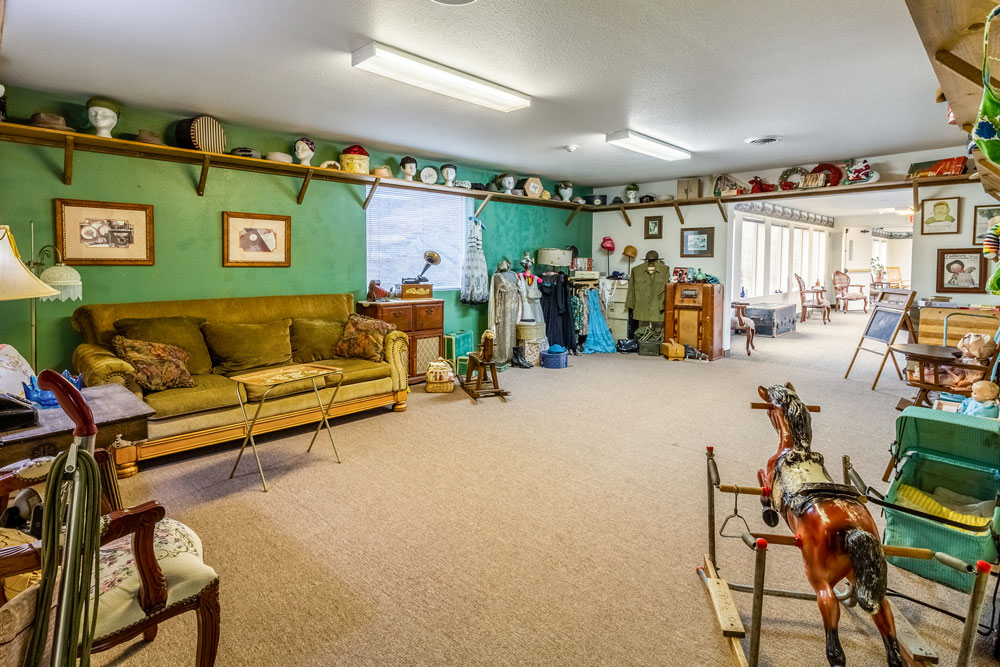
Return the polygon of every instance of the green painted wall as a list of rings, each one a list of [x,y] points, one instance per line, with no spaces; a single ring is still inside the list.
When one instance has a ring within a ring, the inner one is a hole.
[[[154,205],[155,267],[77,266],[84,283],[84,304],[243,296],[349,292],[363,297],[365,289],[365,214],[360,205],[364,195],[362,186],[313,181],[301,206],[295,203],[301,180],[220,169],[211,170],[203,198],[195,193],[200,167],[82,152],[76,153],[72,186],[62,184],[62,150],[0,141],[0,224],[10,225],[23,255],[30,249],[29,221],[35,221],[35,248],[54,242],[54,198],[69,198]],[[563,210],[491,202],[481,216],[486,227],[484,246],[489,268],[504,254],[514,260],[526,250],[575,244],[582,249],[589,248],[593,215],[581,212],[567,228]],[[291,268],[223,268],[222,264],[221,212],[227,210],[292,216]],[[38,307],[39,367],[68,367],[74,347],[80,342],[68,319],[81,302],[39,302]],[[25,122],[33,112],[44,110],[62,114],[71,126],[86,132],[84,100],[8,86],[8,111],[11,122]],[[0,302],[0,342],[12,344],[28,358],[30,345],[28,301]],[[251,146],[264,153],[276,150],[288,152],[296,136],[225,124],[228,147]],[[155,129],[168,137],[180,116],[126,107],[113,135],[129,139],[141,128]],[[446,301],[445,330],[483,329],[487,307],[460,304],[457,291],[438,293]],[[346,143],[318,141],[314,164],[336,158]],[[459,165],[459,178],[484,182],[497,172]],[[390,164],[398,174],[399,155],[378,152],[369,146],[373,165]],[[417,155],[418,162],[439,165],[443,160],[423,160]]]

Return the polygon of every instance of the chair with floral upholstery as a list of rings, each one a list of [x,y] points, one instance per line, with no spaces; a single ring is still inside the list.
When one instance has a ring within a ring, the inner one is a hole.
[[[122,509],[113,462],[107,451],[98,449],[95,453],[101,474],[103,515],[100,554],[100,593],[93,652],[103,651],[141,635],[148,643],[155,638],[160,623],[186,611],[196,611],[198,632],[195,661],[196,667],[212,667],[215,662],[219,636],[219,580],[214,570],[203,562],[201,542],[195,533],[179,522],[166,518],[164,508],[153,501],[128,509]],[[37,599],[41,544],[30,536],[11,529],[0,529],[0,578],[3,584],[3,604],[0,608],[0,666],[20,665],[30,641]],[[0,469],[0,510],[5,509],[10,493],[44,483],[52,458],[22,462]]]
[[[868,299],[864,292],[864,285],[851,283],[850,278],[847,273],[838,270],[833,273],[833,286],[835,291],[836,299],[835,309],[848,312],[849,303],[852,301],[862,301],[864,308],[864,312],[867,312]],[[857,288],[859,292],[851,292],[851,288]]]

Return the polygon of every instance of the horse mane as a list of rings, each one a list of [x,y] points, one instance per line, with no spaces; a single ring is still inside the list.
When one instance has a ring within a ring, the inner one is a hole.
[[[812,436],[811,417],[807,407],[794,390],[784,385],[778,384],[767,387],[767,392],[773,403],[779,406],[782,410],[793,438],[795,448],[811,451],[811,440]]]

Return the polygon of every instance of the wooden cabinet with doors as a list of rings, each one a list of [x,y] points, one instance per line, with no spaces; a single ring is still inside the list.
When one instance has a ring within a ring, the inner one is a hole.
[[[393,300],[385,302],[359,302],[357,309],[360,314],[382,320],[395,325],[398,330],[407,334],[409,338],[408,382],[412,384],[424,381],[429,363],[444,355],[444,334],[443,329],[444,301],[439,299],[425,299],[423,300]]]

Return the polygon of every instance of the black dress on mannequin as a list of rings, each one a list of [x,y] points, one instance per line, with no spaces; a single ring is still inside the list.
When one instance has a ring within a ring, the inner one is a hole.
[[[560,345],[572,352],[576,352],[576,338],[571,304],[572,294],[572,288],[564,272],[544,274],[540,287],[542,294],[541,304],[546,324],[546,335],[550,345]]]

